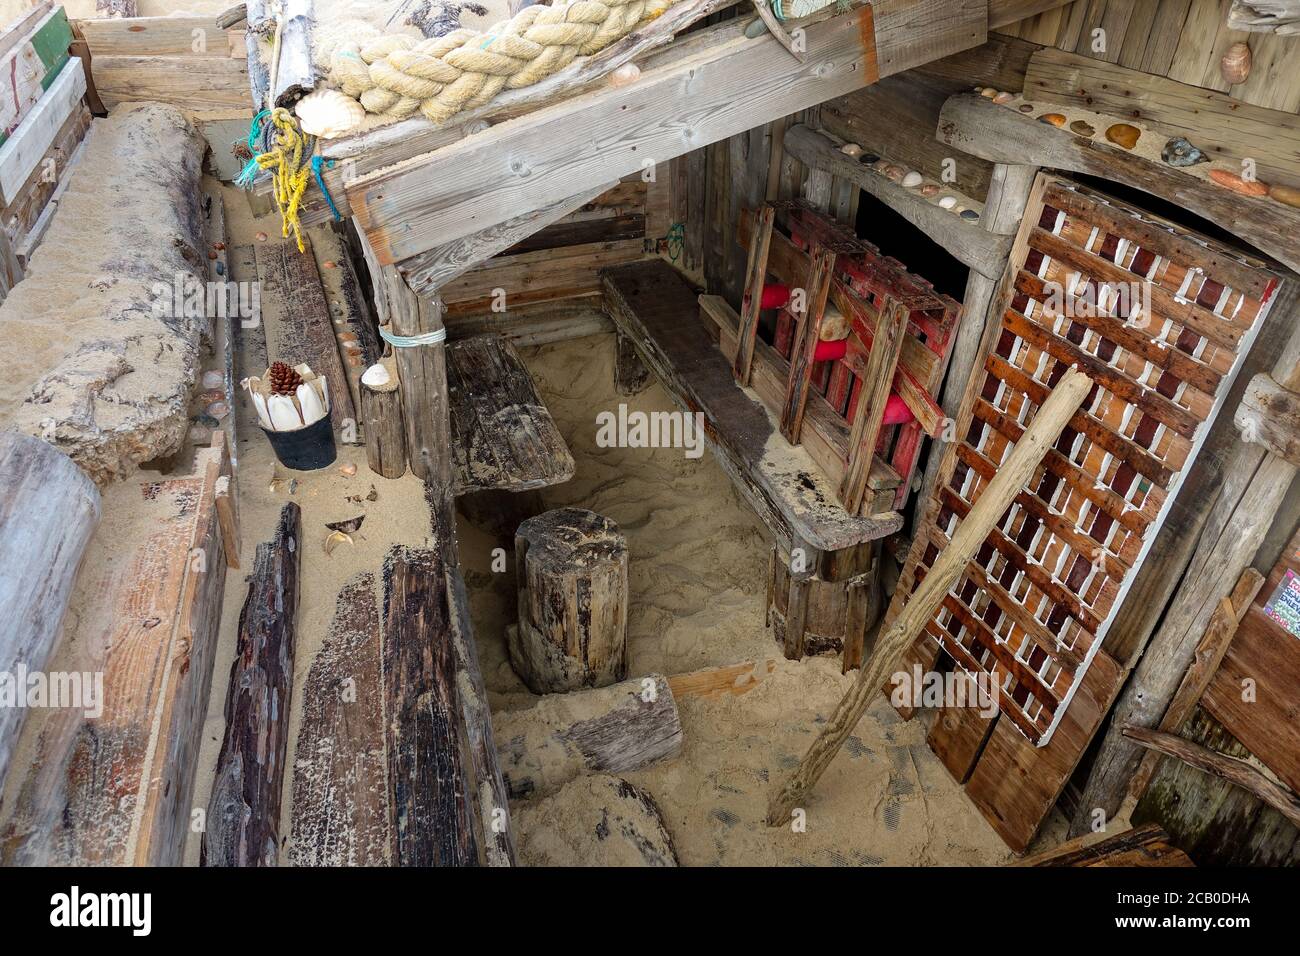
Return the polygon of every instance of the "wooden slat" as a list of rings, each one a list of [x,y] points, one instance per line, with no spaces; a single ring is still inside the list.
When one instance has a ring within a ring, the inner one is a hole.
[[[226,58],[178,55],[174,56],[95,56],[91,62],[95,85],[105,105],[110,107],[126,102],[160,102],[191,110],[249,109],[252,105],[246,61]]]
[[[85,78],[79,60],[73,59],[67,63],[41,98],[23,117],[20,124],[13,130],[0,148],[0,205],[7,206],[17,198],[21,189],[54,140],[70,115],[77,109],[86,90]]]
[[[231,58],[231,45],[228,33],[217,26],[213,17],[193,16],[168,16],[162,17],[101,18],[81,19],[72,21],[89,44],[93,57],[110,56],[182,56]],[[242,30],[232,30],[230,34],[239,36],[239,45],[243,45]]]
[[[733,372],[740,385],[748,385],[750,381],[755,341],[756,341],[763,289],[766,282],[767,265],[773,229],[774,211],[770,205],[765,205],[758,211],[755,240],[749,244],[744,284],[745,293],[742,303],[738,333],[738,346],[733,362]]]

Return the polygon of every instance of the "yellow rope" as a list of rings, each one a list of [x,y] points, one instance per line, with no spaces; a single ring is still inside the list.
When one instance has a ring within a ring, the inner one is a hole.
[[[255,157],[259,169],[273,169],[273,195],[282,220],[282,237],[287,238],[292,234],[296,241],[299,252],[306,252],[299,219],[299,207],[311,174],[308,143],[290,112],[284,108],[275,108],[269,118],[275,128],[272,149]]]

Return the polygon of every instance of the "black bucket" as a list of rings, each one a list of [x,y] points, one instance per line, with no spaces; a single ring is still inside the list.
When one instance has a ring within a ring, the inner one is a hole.
[[[336,448],[331,420],[328,414],[312,424],[292,431],[271,431],[263,429],[280,463],[290,469],[304,471],[317,470],[331,465],[336,459]]]

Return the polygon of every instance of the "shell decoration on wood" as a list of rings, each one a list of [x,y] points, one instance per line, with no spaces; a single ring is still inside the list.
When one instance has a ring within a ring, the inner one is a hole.
[[[294,107],[304,133],[326,139],[336,138],[359,126],[365,119],[365,109],[358,101],[337,90],[321,89],[305,96]]]
[[[1244,42],[1235,42],[1226,51],[1220,62],[1220,72],[1224,81],[1230,85],[1235,85],[1245,82],[1251,72],[1253,57],[1250,47]]]

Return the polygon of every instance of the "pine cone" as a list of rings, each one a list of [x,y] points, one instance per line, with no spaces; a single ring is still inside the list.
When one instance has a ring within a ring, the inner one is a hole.
[[[276,395],[292,395],[296,393],[297,387],[303,382],[302,378],[295,369],[283,362],[274,362],[269,371],[272,393]]]

